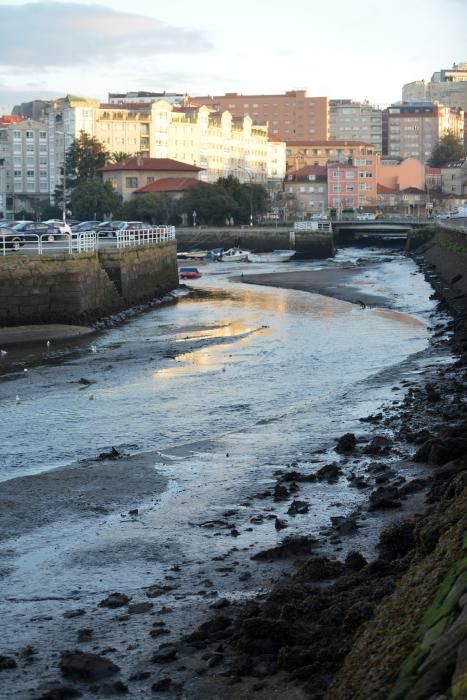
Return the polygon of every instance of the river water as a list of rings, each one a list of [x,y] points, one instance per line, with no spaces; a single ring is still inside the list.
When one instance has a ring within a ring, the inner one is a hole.
[[[311,293],[242,284],[230,279],[241,272],[238,264],[204,264],[202,278],[189,284],[207,294],[181,297],[176,304],[158,307],[89,339],[9,350],[1,360],[3,376],[0,386],[0,480],[36,474],[92,457],[113,447],[129,455],[147,455],[169,485],[158,498],[132,504],[140,510],[136,519],[110,511],[43,526],[4,543],[0,558],[6,572],[0,606],[4,627],[4,653],[30,643],[56,651],[71,643],[77,630],[64,628],[62,615],[79,589],[80,606],[93,605],[117,587],[137,599],[144,587],[169,580],[174,590],[160,600],[172,606],[172,634],[179,632],[188,613],[194,624],[207,588],[227,597],[253,596],[270,573],[264,565],[250,565],[249,554],[281,540],[270,519],[285,514],[286,506],[251,500],[253,494],[272,487],[275,471],[293,461],[318,468],[333,459],[335,439],[346,432],[362,430],[358,419],[404,396],[401,381],[419,376],[426,364],[438,361],[428,350],[434,302],[428,298],[432,291],[413,261],[400,254],[378,250],[344,249],[333,260],[287,262],[287,271],[354,266],[366,262],[358,282],[362,289],[386,298],[387,308],[361,308],[357,305]],[[335,516],[351,512],[366,496],[342,480],[332,486],[314,483],[306,494],[311,509],[307,515],[289,519],[288,535],[297,532],[315,535]],[[118,637],[101,608],[92,621],[117,651],[117,663],[131,671],[135,662],[125,661],[126,635]],[[26,698],[31,675],[25,672],[9,697]],[[35,667],[36,677],[53,678],[47,654]],[[234,573],[244,572],[243,579],[212,563],[227,558]],[[248,272],[278,271],[269,265],[248,265]],[[22,624],[40,615],[46,621],[38,626]],[[132,640],[144,633],[132,627]]]

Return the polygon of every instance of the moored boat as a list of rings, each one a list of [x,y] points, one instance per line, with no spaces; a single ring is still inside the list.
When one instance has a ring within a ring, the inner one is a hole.
[[[280,250],[278,249],[271,252],[259,253],[248,253],[248,259],[250,262],[261,263],[267,263],[286,262],[292,259],[295,255],[296,251],[294,250]]]
[[[250,251],[237,248],[230,248],[222,253],[221,259],[224,261],[231,261],[244,262],[248,261],[248,257],[250,253]]]

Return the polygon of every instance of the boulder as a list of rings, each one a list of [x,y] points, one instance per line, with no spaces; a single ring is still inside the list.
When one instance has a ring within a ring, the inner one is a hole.
[[[87,653],[75,650],[76,651],[66,651],[62,653],[59,666],[62,673],[65,677],[81,681],[92,682],[103,680],[115,674],[120,670],[118,666],[108,659],[97,654]]]

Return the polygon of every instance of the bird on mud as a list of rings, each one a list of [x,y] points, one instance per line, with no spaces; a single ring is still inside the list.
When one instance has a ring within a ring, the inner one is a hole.
[[[5,357],[8,353],[8,351],[2,349],[1,351],[0,349],[0,355],[1,357]]]
[[[93,344],[92,346],[91,344],[91,349],[92,353],[97,353],[97,346]]]
[[[365,309],[366,308],[366,304],[362,301],[361,300],[357,300],[358,304],[359,304],[361,309]]]
[[[21,399],[20,399],[19,395],[16,395],[15,400],[16,405],[20,403],[21,403]]]
[[[50,340],[47,340],[46,345],[47,349],[50,349]]]

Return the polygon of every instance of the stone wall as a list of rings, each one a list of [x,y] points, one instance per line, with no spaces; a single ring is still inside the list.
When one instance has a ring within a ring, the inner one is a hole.
[[[73,256],[65,255],[19,255],[0,257],[0,325],[11,326],[22,324],[51,322],[72,323],[92,320],[125,308],[136,302],[145,301],[162,295],[178,286],[178,275],[175,243],[158,246],[104,251],[97,255],[91,252]]]

